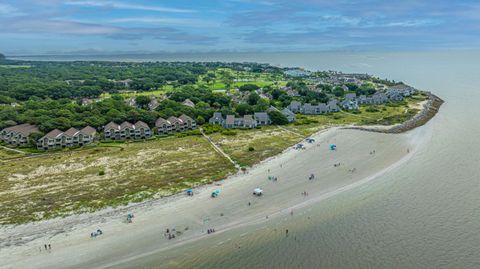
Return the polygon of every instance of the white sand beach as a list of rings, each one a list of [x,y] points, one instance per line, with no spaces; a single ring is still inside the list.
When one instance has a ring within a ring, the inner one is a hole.
[[[396,167],[411,157],[415,152],[416,147],[427,137],[423,132],[414,131],[404,134],[385,134],[332,128],[315,135],[315,142],[310,144],[305,142],[306,150],[289,149],[280,155],[265,161],[248,170],[246,174],[240,173],[220,182],[195,189],[193,198],[183,194],[116,209],[107,209],[92,213],[15,226],[5,226],[0,228],[0,252],[1,268],[101,268],[114,267],[126,262],[174,248],[239,227],[271,221],[301,207],[332,197],[336,194],[361,185]],[[167,229],[178,231],[176,238],[170,240],[163,235]],[[252,196],[252,190],[257,187],[264,189],[264,195],[260,197]],[[90,234],[100,228],[104,234],[90,239]],[[127,213],[134,213],[133,223],[125,223]],[[217,189],[221,191],[219,197],[211,199],[210,194]],[[337,144],[337,150],[333,151],[328,146],[332,143]],[[277,177],[278,181],[267,180],[269,175]],[[51,250],[44,250],[44,244],[51,244]],[[215,233],[207,234],[207,229],[215,229]],[[313,172],[315,179],[307,179]],[[305,191],[309,195],[301,195]]]

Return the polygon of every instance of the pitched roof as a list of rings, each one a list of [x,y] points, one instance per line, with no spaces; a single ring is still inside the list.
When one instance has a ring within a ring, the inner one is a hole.
[[[118,130],[120,128],[119,125],[112,121],[113,122],[109,122],[104,128],[106,130],[112,129],[116,129]]]
[[[73,128],[69,128],[66,132],[65,130],[64,135],[72,137],[79,133],[79,130],[75,128],[71,127]]]
[[[144,128],[149,128],[148,124],[144,123],[146,122],[141,121],[137,121],[134,125],[136,129],[143,127]]]
[[[39,130],[36,126],[26,123],[24,124],[22,124],[14,126],[8,127],[4,129],[5,131],[19,133],[25,136],[29,136],[31,134],[35,132],[39,132]]]
[[[193,122],[193,119],[190,117],[184,114],[183,114],[178,118],[180,119],[184,122],[190,121]]]
[[[122,130],[126,128],[134,129],[135,127],[132,123],[125,121],[121,124],[120,125],[120,130]]]
[[[182,123],[184,122],[180,119],[176,117],[172,116],[168,118],[168,121],[172,124],[174,124],[178,122],[178,123]]]
[[[55,129],[51,131],[44,136],[45,137],[51,138],[53,139],[58,137],[59,136],[63,134],[63,132],[62,131],[58,129]]]
[[[156,124],[154,125],[158,127],[163,125],[164,124],[170,125],[171,123],[168,121],[162,118],[158,118],[155,123]]]
[[[90,126],[87,126],[83,128],[79,131],[82,133],[88,135],[94,135],[96,133],[96,129],[94,129],[94,128]]]
[[[195,105],[190,99],[186,99],[182,104],[186,106],[193,107],[195,107]]]

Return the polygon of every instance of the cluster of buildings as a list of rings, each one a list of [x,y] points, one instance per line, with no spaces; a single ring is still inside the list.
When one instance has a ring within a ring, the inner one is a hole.
[[[235,115],[228,115],[224,118],[221,112],[215,112],[213,116],[209,120],[210,124],[220,125],[225,128],[253,128],[264,125],[268,125],[273,124],[268,114],[268,112],[275,110],[283,114],[287,118],[289,122],[293,122],[295,119],[295,115],[293,112],[286,108],[281,111],[271,106],[266,112],[256,112],[252,115],[245,115],[242,117],[235,117]]]
[[[373,105],[377,105],[384,104],[388,102],[396,102],[403,101],[405,97],[413,95],[415,92],[414,88],[404,84],[400,84],[391,87],[384,92],[378,91],[371,96],[361,95],[357,97],[355,93],[349,93],[345,95],[345,98],[340,104],[343,108],[349,110],[353,110],[358,109],[361,104]]]
[[[159,118],[156,122],[153,131],[145,122],[139,121],[132,123],[126,121],[120,124],[111,122],[104,126],[104,131],[103,138],[106,140],[132,140],[147,139],[153,136],[154,131],[159,134],[167,134],[177,132],[182,132],[196,128],[196,123],[193,119],[186,115],[182,115],[179,117],[170,117],[167,119]],[[37,148],[45,150],[86,145],[92,143],[97,138],[97,132],[95,128],[88,126],[81,129],[71,128],[65,131],[55,129],[49,132],[36,141]],[[8,144],[15,146],[27,146],[30,142],[30,136],[34,133],[41,133],[36,126],[29,124],[22,124],[6,128],[0,131],[0,140]]]
[[[0,133],[0,140],[8,144],[16,146],[24,146],[28,144],[29,142],[29,136],[34,133],[40,133],[39,129],[35,126],[27,123],[23,124],[22,124],[5,128]]]
[[[302,104],[301,102],[297,101],[292,101],[288,107],[287,107],[291,112],[296,113],[311,115],[316,115],[320,114],[331,113],[340,111],[340,107],[338,106],[338,102],[335,100],[331,100],[327,103],[320,103],[317,105],[313,105],[309,103]]]
[[[96,134],[96,130],[92,127],[88,126],[79,130],[73,127],[64,132],[58,129],[54,129],[42,137],[37,141],[37,148],[45,150],[50,149],[61,148],[86,145],[94,141]]]

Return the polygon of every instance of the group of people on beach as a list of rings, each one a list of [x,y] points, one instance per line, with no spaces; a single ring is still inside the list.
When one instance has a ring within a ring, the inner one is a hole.
[[[44,248],[47,252],[47,250],[50,251],[51,249],[51,244],[44,244]],[[41,252],[42,251],[42,247],[39,247],[39,251]]]
[[[215,232],[215,230],[216,229],[212,228],[207,230],[207,234],[210,234]]]

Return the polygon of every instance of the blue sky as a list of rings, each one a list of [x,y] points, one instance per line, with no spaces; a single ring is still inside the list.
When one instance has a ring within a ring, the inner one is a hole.
[[[0,51],[9,54],[113,53],[118,52],[199,52],[222,51],[307,51],[344,50],[379,50],[460,49],[480,47],[480,0],[404,0],[400,1],[360,0],[214,0],[210,1],[202,0],[149,1],[115,0],[102,1],[84,0],[0,0]]]

